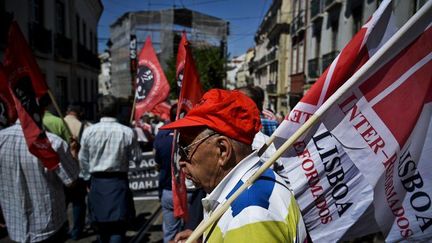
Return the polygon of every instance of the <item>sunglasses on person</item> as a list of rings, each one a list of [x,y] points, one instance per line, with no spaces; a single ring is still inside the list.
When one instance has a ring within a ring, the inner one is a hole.
[[[214,135],[218,134],[214,132],[214,133],[209,134],[206,136],[184,147],[180,145],[178,145],[178,151],[181,158],[186,159],[186,161],[191,161],[191,159],[197,148],[206,140]]]

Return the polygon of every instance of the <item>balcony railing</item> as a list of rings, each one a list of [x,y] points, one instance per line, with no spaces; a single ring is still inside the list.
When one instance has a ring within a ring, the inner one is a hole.
[[[85,64],[96,69],[99,69],[100,67],[100,61],[97,55],[93,53],[84,46],[80,44],[78,44],[77,52],[78,62],[81,63]]]
[[[328,53],[322,56],[322,70],[325,71],[327,67],[328,67],[337,56],[339,53],[338,51],[335,51]]]
[[[274,49],[271,51],[266,55],[257,61],[255,62],[257,66],[261,66],[265,64],[273,61],[276,60],[277,56],[277,51],[278,50]]]
[[[72,40],[63,35],[59,34],[56,34],[55,39],[55,55],[62,58],[67,59],[71,59],[72,57]]]
[[[308,61],[308,74],[309,78],[318,78],[321,73],[320,66],[319,64],[320,58],[317,57],[317,58],[312,59]]]
[[[53,53],[52,52],[52,35],[51,30],[45,29],[45,27],[38,23],[36,23],[32,22],[34,23],[29,23],[29,35],[30,43],[31,47],[42,53],[49,54]]]

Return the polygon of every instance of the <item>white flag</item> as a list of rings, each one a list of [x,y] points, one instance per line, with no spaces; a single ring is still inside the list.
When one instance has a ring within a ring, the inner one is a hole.
[[[288,176],[300,207],[307,227],[313,241],[335,241],[341,239],[347,239],[379,231],[380,229],[374,219],[374,209],[372,205],[374,193],[374,189],[368,178],[364,176],[356,165],[356,160],[347,153],[347,147],[339,142],[339,138],[323,124],[319,124],[305,135],[280,159],[284,165],[282,173]],[[377,52],[396,31],[392,21],[391,6],[391,1],[383,1],[378,9],[371,18],[348,44],[289,115],[275,133],[277,137],[275,142],[276,148],[304,123],[322,104],[372,56]],[[331,120],[333,116],[326,116]],[[340,119],[332,122],[337,123]]]

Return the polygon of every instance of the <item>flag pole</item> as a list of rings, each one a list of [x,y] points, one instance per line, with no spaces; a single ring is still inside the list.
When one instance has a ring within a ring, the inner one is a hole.
[[[290,147],[310,128],[318,122],[321,117],[331,106],[337,102],[339,98],[347,92],[351,87],[364,78],[369,70],[376,70],[387,63],[387,61],[399,53],[399,48],[397,42],[403,38],[410,43],[420,34],[412,27],[420,21],[424,21],[426,23],[430,23],[432,14],[432,1],[428,1],[415,15],[408,20],[406,24],[399,29],[396,34],[389,39],[377,52],[332,95],[317,110],[279,149],[275,153],[230,197],[214,211],[206,221],[201,222],[197,228],[192,233],[186,242],[191,243],[195,241],[203,234],[206,229],[218,221],[221,216],[227,211],[233,201],[245,190],[254,183],[255,180],[266,170]]]
[[[73,136],[71,131],[67,123],[65,122],[64,117],[57,103],[55,98],[50,89],[48,89],[47,92],[57,112],[62,121],[66,128],[71,138],[73,138]]]
[[[135,107],[136,105],[136,100],[134,95],[132,110],[131,109],[130,124],[132,124],[134,116]]]

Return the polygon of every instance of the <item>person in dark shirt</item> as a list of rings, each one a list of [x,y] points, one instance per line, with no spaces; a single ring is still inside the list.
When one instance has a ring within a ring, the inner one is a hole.
[[[164,242],[168,242],[173,239],[176,234],[181,231],[182,223],[181,218],[174,218],[173,203],[173,197],[171,181],[171,164],[172,144],[173,140],[174,132],[173,130],[162,130],[158,132],[153,144],[155,157],[155,160],[158,165],[159,169],[159,198],[161,199],[161,203],[163,216],[163,236]],[[171,107],[170,114],[170,120],[174,122],[176,115],[177,105],[175,104]]]

